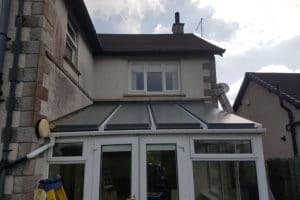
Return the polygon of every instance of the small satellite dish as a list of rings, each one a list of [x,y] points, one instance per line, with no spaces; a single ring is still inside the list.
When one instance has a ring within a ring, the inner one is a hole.
[[[36,125],[36,133],[39,138],[45,138],[49,136],[50,131],[50,127],[49,123],[46,119],[42,119],[38,121]]]
[[[218,87],[224,91],[224,93],[227,93],[228,92],[230,88],[229,87],[226,83],[220,83],[219,82]]]

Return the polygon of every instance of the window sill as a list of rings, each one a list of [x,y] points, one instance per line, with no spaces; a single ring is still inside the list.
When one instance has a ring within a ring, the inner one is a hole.
[[[80,71],[78,69],[75,65],[68,57],[64,55],[63,57],[65,61],[69,64],[72,69],[73,71],[74,69],[74,71],[78,76],[81,75]]]
[[[170,94],[166,93],[156,94],[147,93],[143,94],[139,93],[141,94],[138,93],[134,94],[135,93],[130,93],[128,94],[124,94],[123,97],[186,97],[186,94],[181,93],[177,94]]]

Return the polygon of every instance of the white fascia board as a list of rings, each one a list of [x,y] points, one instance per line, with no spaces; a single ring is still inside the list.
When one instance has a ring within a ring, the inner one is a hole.
[[[101,131],[90,131],[68,132],[54,132],[50,133],[51,138],[52,137],[77,137],[98,136],[105,136],[126,135],[163,135],[192,134],[231,134],[235,135],[252,134],[262,134],[265,132],[265,128],[259,128],[261,127],[254,129],[172,129],[150,130],[123,130]]]

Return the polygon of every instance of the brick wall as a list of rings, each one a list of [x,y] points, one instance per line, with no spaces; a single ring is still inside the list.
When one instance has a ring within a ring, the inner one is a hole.
[[[25,6],[22,33],[22,43],[19,66],[19,83],[16,90],[17,102],[13,123],[14,131],[11,146],[10,160],[13,160],[26,154],[41,145],[44,141],[36,139],[34,126],[39,119],[44,118],[52,120],[86,106],[92,103],[91,98],[69,74],[63,69],[63,56],[65,45],[65,28],[57,14],[55,7],[56,0],[25,0]],[[6,180],[5,189],[6,199],[33,199],[33,192],[37,185],[38,180],[45,176],[43,169],[45,168],[46,163],[45,155],[27,162],[10,171]],[[18,5],[18,0],[13,2],[8,35],[13,39],[7,46],[12,47],[6,52],[4,83],[3,87],[5,99],[8,95],[9,83],[8,79],[9,69],[12,64],[12,54],[14,50],[14,39],[16,28],[14,22]],[[5,107],[6,101],[0,104],[1,115],[0,128],[4,127],[6,112]]]

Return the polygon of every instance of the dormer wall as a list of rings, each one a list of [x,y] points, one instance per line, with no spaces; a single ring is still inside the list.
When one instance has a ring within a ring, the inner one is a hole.
[[[108,100],[124,100],[128,101],[145,100],[200,100],[213,101],[211,94],[211,88],[216,82],[215,65],[213,56],[199,58],[191,56],[180,57],[176,56],[163,56],[159,57],[149,56],[138,57],[106,56],[107,57],[96,57],[94,69],[94,80],[95,94],[94,99],[103,101]],[[152,89],[147,88],[147,72],[159,72],[161,67],[165,73],[168,73],[163,68],[168,68],[169,64],[178,65],[178,89],[174,90],[167,90],[166,81],[166,76],[162,75],[163,82],[162,86],[162,90],[154,91],[148,91]],[[132,85],[132,67],[135,63],[139,63],[145,66],[144,77],[144,90],[133,90]],[[154,69],[158,65],[160,69]]]

